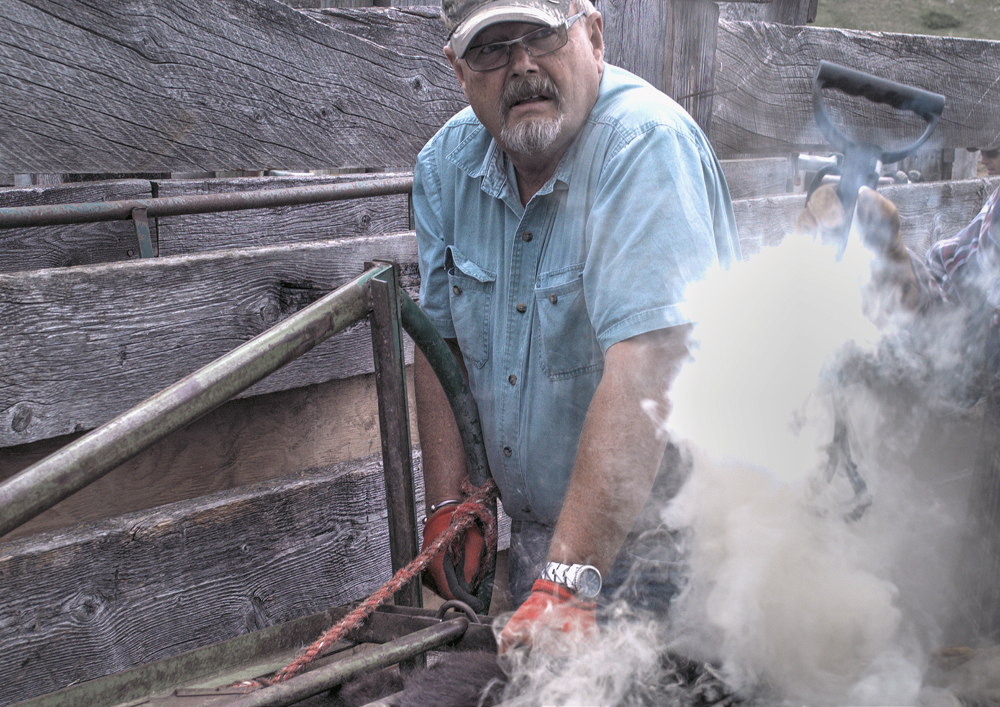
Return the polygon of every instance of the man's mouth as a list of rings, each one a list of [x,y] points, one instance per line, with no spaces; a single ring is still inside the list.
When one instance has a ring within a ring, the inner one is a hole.
[[[534,95],[517,101],[513,103],[511,107],[528,104],[536,103],[550,100],[547,96],[541,95]]]
[[[554,86],[547,79],[539,77],[531,77],[506,87],[501,98],[501,104],[505,116],[514,106],[536,104],[548,101],[558,101]]]

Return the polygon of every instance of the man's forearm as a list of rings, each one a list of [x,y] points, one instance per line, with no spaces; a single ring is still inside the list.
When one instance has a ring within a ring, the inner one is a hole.
[[[629,339],[611,347],[606,358],[604,373],[586,417],[574,469],[550,548],[548,560],[568,564],[583,563],[595,565],[603,574],[607,573],[647,499],[660,466],[667,442],[656,430],[656,424],[642,409],[642,400],[663,395],[687,354],[686,341],[688,327],[675,327]]]
[[[414,375],[418,433],[420,441],[425,492],[425,503],[429,511],[430,506],[446,500],[462,500],[461,486],[467,475],[467,465],[459,431],[444,390],[423,354],[415,348],[414,359]],[[460,353],[456,343],[449,341],[450,345],[464,371]]]

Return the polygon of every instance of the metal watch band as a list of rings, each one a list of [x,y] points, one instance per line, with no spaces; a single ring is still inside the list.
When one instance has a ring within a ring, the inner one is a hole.
[[[541,578],[566,587],[574,592],[580,592],[589,597],[595,597],[600,589],[602,577],[599,571],[591,565],[575,564],[566,564],[555,562],[548,562],[543,570]],[[591,580],[586,583],[582,581],[584,575],[589,575]]]

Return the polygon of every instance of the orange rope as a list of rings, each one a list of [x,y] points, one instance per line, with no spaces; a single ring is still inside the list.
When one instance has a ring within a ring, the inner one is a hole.
[[[464,484],[467,497],[456,509],[448,529],[409,564],[400,570],[383,586],[324,633],[289,664],[270,677],[243,681],[237,685],[248,688],[247,692],[288,680],[325,652],[348,632],[357,628],[380,606],[411,581],[447,546],[458,539],[477,519],[483,523],[485,530],[484,536],[487,552],[483,567],[488,566],[496,547],[497,535],[496,519],[486,505],[497,497],[497,487],[491,478],[482,486],[476,489]]]

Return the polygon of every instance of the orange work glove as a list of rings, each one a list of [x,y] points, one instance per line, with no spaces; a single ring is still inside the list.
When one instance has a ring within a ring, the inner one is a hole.
[[[481,559],[485,548],[485,541],[481,528],[474,523],[465,533],[464,543],[458,542],[458,550],[463,557],[455,557],[455,548],[446,549],[432,560],[423,573],[423,581],[440,596],[448,600],[457,599],[449,587],[443,564],[447,555],[456,568],[462,566],[465,583],[470,588],[479,571]],[[425,550],[447,530],[458,504],[453,504],[438,509],[428,518],[425,524],[421,551]]]
[[[596,632],[596,603],[581,600],[565,587],[543,579],[537,579],[532,587],[532,591],[527,600],[517,609],[500,633],[498,652],[503,653],[519,645],[535,647],[554,638],[582,637]]]

